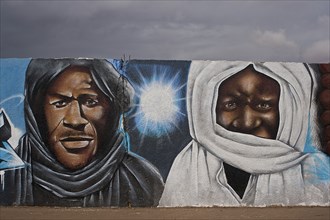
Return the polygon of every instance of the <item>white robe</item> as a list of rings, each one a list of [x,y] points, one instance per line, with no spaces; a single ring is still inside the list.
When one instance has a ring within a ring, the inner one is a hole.
[[[315,91],[315,74],[308,66],[300,63],[274,63],[268,62],[262,63],[215,61],[193,61],[190,68],[187,90],[187,108],[190,133],[193,139],[180,153],[176,158],[171,168],[159,206],[255,206],[278,205],[329,205],[330,191],[329,186],[330,178],[319,179],[313,170],[319,168],[315,158],[323,162],[321,169],[330,170],[330,160],[320,152],[317,157],[303,152],[307,137],[310,115],[316,115],[315,107],[312,103]],[[256,137],[252,135],[228,131],[216,123],[215,111],[220,83],[252,64],[255,70],[272,78],[278,82],[281,87],[279,105],[280,118],[277,136],[275,140]],[[251,174],[249,181],[242,199],[237,194],[227,182],[224,170],[223,161]]]

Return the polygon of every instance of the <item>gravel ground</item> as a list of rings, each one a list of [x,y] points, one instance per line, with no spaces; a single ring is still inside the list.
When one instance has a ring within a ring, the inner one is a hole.
[[[18,219],[23,220],[35,219],[33,220],[44,219],[71,219],[89,220],[108,219],[188,219],[269,219],[283,219],[287,220],[291,219],[322,220],[330,220],[330,207],[278,207],[256,208],[71,208],[27,207],[0,207],[0,219],[3,220],[9,219],[13,220]]]

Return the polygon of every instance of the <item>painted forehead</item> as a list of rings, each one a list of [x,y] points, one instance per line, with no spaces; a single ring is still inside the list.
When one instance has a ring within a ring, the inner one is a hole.
[[[48,89],[47,88],[47,93],[59,93],[63,95],[71,96],[69,90],[85,90],[86,92],[90,92],[94,91],[98,93],[101,92],[96,85],[93,80],[90,72],[87,68],[83,67],[69,67],[57,76],[51,83]]]
[[[280,90],[280,85],[277,80],[272,77],[271,77],[264,73],[258,71],[251,65],[232,75],[225,79],[220,83],[219,84],[219,90],[222,90],[222,92],[231,91],[231,90],[235,90],[237,86],[240,86],[245,88],[246,89],[250,90],[254,87],[255,87],[262,92],[267,93],[273,93],[275,88],[276,92],[279,88]]]

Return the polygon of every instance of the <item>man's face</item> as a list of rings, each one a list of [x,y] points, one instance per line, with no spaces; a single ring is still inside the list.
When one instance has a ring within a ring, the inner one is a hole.
[[[217,120],[218,124],[231,131],[249,134],[264,138],[272,139],[276,138],[279,122],[279,114],[278,105],[280,94],[280,86],[276,81],[267,76],[257,72],[252,68],[247,68],[242,71],[229,78],[222,83],[219,88],[219,94],[216,108]]]
[[[109,136],[110,118],[110,103],[106,96],[99,90],[93,81],[89,72],[87,69],[76,67],[71,67],[59,75],[51,84],[46,93],[44,105],[44,109],[48,133],[48,141],[49,149],[52,151],[59,162],[69,169],[75,170],[86,166],[97,152],[99,147],[103,144],[105,136]]]

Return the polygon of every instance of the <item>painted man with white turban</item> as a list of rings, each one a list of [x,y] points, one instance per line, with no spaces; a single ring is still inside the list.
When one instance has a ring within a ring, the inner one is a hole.
[[[317,175],[319,166],[324,170],[329,171],[330,159],[320,152],[311,154],[304,152],[305,145],[312,139],[310,135],[317,126],[313,119],[316,114],[314,99],[316,90],[315,81],[315,74],[310,66],[299,63],[274,63],[268,62],[262,63],[211,61],[193,61],[190,68],[187,90],[187,108],[190,131],[193,140],[183,149],[174,162],[166,182],[165,189],[160,202],[160,206],[254,206],[277,205],[329,205],[330,192],[329,175],[322,179]],[[313,137],[313,145],[317,145],[317,138]]]

